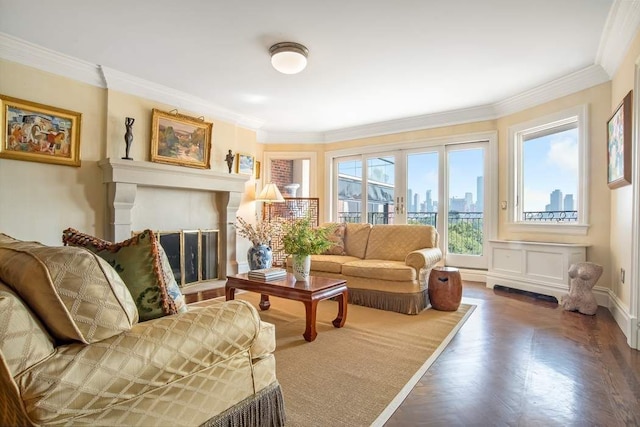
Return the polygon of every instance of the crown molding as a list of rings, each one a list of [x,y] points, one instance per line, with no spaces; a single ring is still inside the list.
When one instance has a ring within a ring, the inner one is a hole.
[[[608,75],[600,65],[593,65],[573,73],[493,104],[393,120],[346,128],[320,133],[269,132],[261,130],[258,134],[258,141],[265,144],[278,143],[325,143],[350,140],[439,127],[496,119],[507,115],[512,114],[609,81]]]
[[[9,35],[0,31],[0,58],[96,86],[102,88],[120,91],[187,110],[209,115],[217,119],[233,123],[251,130],[257,130],[264,124],[263,120],[239,114],[210,103],[198,97],[158,84],[109,68],[78,59],[37,45]]]
[[[631,42],[635,36],[640,26],[640,2],[636,1],[622,0],[615,0],[611,7],[604,27],[596,57],[596,63],[602,66],[610,78],[613,77],[625,55]]]
[[[102,66],[101,68],[107,88],[174,106],[179,109],[182,109],[209,115],[217,119],[233,123],[252,130],[258,130],[264,123],[264,121],[254,118],[235,113],[231,111],[210,103],[203,99],[169,87],[151,82],[116,70],[111,68]]]
[[[606,82],[610,80],[608,75],[604,69],[599,65],[593,65],[583,69],[549,82],[494,104],[497,117],[501,117],[521,111],[580,91]]]
[[[25,65],[48,72],[103,88],[106,87],[98,65],[69,56],[60,53],[14,37],[0,31],[0,58]]]
[[[495,112],[493,106],[489,105],[480,106],[417,116],[375,123],[332,131],[325,132],[324,142],[333,142],[398,133],[459,124],[487,120],[491,120],[495,118]]]

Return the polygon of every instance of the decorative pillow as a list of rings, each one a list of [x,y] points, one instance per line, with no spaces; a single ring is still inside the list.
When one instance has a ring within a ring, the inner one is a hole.
[[[15,292],[0,282],[0,331],[0,350],[6,363],[14,377],[27,368],[44,359],[54,352],[54,342],[38,319]]]
[[[141,322],[186,310],[186,304],[174,277],[167,258],[154,233],[150,230],[145,230],[132,238],[119,243],[112,243],[70,228],[63,231],[63,243],[87,248],[101,257],[114,267],[128,288],[136,304]]]
[[[63,341],[76,340],[87,344],[105,339],[129,330],[139,320],[135,304],[126,286],[116,272],[104,260],[87,250],[75,247],[50,247],[34,242],[19,242],[9,243],[0,246],[0,280],[12,288],[38,317],[56,339]]]
[[[344,240],[346,229],[346,224],[342,223],[338,224],[331,223],[329,224],[325,224],[321,227],[333,228],[333,232],[329,235],[329,239],[335,244],[323,253],[325,255],[346,255],[345,248]]]

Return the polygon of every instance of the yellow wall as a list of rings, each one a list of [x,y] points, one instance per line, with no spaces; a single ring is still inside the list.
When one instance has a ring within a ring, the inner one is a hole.
[[[82,113],[82,126],[80,138],[80,157],[82,162],[79,168],[74,167],[15,160],[0,159],[0,231],[19,239],[36,240],[49,245],[61,245],[62,230],[69,226],[93,233],[102,233],[105,221],[105,198],[102,191],[101,170],[97,164],[104,149],[106,90],[7,61],[0,60],[0,94],[66,109]]]
[[[149,161],[151,140],[151,112],[154,107],[168,112],[175,107],[112,90],[107,90],[5,60],[0,60],[0,94],[75,111],[82,113],[82,125],[80,139],[82,164],[80,168],[23,161],[0,159],[0,231],[20,239],[37,240],[50,245],[61,245],[61,231],[69,226],[100,237],[106,234],[106,189],[102,182],[102,171],[98,165],[99,161],[108,157],[119,158],[125,156],[124,127],[125,116],[135,118],[130,156],[139,161]],[[211,170],[228,173],[225,157],[228,150],[255,155],[259,149],[255,132],[205,115],[205,120],[213,123],[211,159]],[[253,217],[255,182],[252,177],[247,182],[240,212]],[[199,112],[179,111],[186,115],[201,116]]]
[[[610,210],[611,217],[610,236],[611,264],[612,265],[611,276],[612,289],[624,305],[629,308],[631,303],[630,272],[633,261],[631,257],[632,245],[632,214],[633,210],[632,201],[634,184],[632,179],[632,184],[609,191],[611,195]],[[612,80],[612,88],[607,119],[629,91],[633,89],[634,83],[635,62],[640,56],[640,32],[632,42],[622,62]],[[621,268],[625,269],[626,273],[625,284],[622,283],[620,272]],[[632,154],[637,150],[637,141],[632,140]],[[639,106],[633,105],[635,118],[635,110]],[[637,180],[638,176],[633,178]]]
[[[609,250],[609,234],[610,214],[608,210],[601,207],[609,205],[610,193],[607,185],[606,166],[605,123],[609,116],[610,83],[605,83],[559,99],[501,118],[497,122],[499,145],[499,200],[507,200],[508,192],[508,130],[511,126],[541,117],[579,105],[587,104],[589,108],[589,184],[589,230],[586,236],[575,235],[508,232],[506,228],[507,210],[499,210],[498,237],[502,239],[567,243],[584,243],[590,245],[587,250],[587,260],[600,264],[604,267],[603,275],[597,285],[601,287],[611,287],[609,276],[611,269]]]
[[[326,170],[324,163],[324,152],[363,147],[379,146],[383,152],[385,145],[493,131],[498,131],[499,166],[498,171],[499,191],[498,200],[507,200],[508,175],[507,157],[508,139],[508,128],[513,125],[579,105],[589,104],[590,138],[589,143],[590,151],[589,212],[591,226],[586,236],[550,234],[512,233],[507,232],[505,211],[499,210],[498,237],[504,239],[555,242],[566,242],[586,243],[590,245],[587,251],[588,260],[602,264],[605,272],[598,286],[609,287],[611,270],[609,252],[610,213],[607,209],[601,209],[602,206],[608,206],[610,193],[606,184],[606,153],[604,145],[605,137],[605,123],[609,115],[611,87],[609,82],[548,103],[495,120],[486,121],[372,137],[326,144],[322,147],[303,144],[290,144],[266,145],[263,151],[310,151],[314,149],[321,153],[319,170]],[[323,194],[328,177],[324,176],[319,181],[318,194]]]

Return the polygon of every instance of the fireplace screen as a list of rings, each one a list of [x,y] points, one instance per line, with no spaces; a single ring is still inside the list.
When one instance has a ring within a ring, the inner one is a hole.
[[[182,287],[204,281],[218,279],[219,230],[183,230],[179,231],[162,231],[156,232],[160,242],[169,260],[177,283]]]

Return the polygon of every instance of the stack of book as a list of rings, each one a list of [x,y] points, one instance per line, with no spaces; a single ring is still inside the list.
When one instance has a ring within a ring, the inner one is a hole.
[[[275,267],[271,268],[262,269],[254,270],[250,270],[248,273],[248,278],[252,280],[269,281],[282,279],[286,277],[286,270],[282,268]]]

